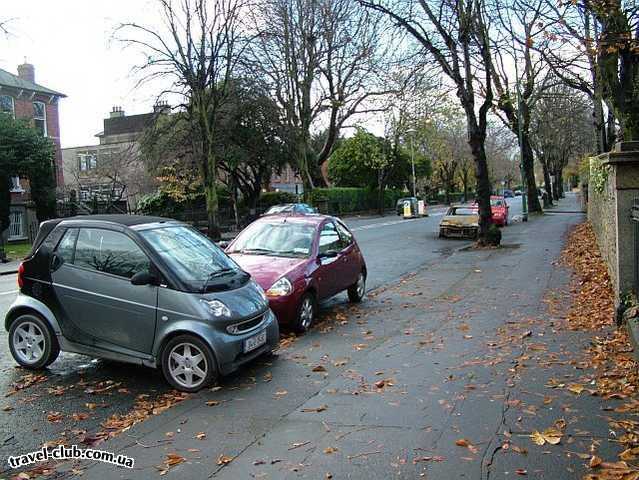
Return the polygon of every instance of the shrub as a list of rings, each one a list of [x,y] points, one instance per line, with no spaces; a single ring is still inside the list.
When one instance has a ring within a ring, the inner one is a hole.
[[[310,193],[309,200],[311,204],[319,209],[323,213],[340,215],[350,213],[374,210],[378,208],[378,191],[368,188],[344,187],[335,187],[333,188],[321,188],[315,189]],[[394,208],[398,199],[407,195],[403,192],[396,189],[386,189],[384,192],[384,208]]]
[[[294,203],[298,201],[298,196],[294,194],[289,192],[279,191],[274,191],[272,192],[265,192],[260,195],[259,206],[266,209],[274,205],[288,203]]]

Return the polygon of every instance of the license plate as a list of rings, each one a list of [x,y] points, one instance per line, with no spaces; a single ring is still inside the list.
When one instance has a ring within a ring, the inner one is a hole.
[[[244,353],[247,353],[265,344],[267,339],[267,334],[266,329],[258,334],[249,338],[244,341]]]

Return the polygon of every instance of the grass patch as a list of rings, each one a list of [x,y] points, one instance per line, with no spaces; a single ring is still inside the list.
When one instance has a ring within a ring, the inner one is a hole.
[[[20,260],[24,258],[28,254],[31,249],[31,243],[27,242],[19,242],[15,243],[5,243],[5,251],[7,256],[9,260]]]

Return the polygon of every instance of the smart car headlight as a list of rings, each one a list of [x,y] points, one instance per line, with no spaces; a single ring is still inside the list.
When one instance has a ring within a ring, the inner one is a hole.
[[[227,317],[231,317],[231,312],[229,308],[222,302],[218,300],[206,300],[202,299],[201,302],[205,304],[214,317],[218,318]]]
[[[290,282],[287,278],[283,277],[278,280],[267,290],[266,295],[272,297],[279,297],[289,295],[292,291],[292,286]]]

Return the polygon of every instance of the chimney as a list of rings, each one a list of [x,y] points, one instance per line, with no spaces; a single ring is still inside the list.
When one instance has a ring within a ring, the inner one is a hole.
[[[18,75],[21,79],[26,80],[30,82],[35,83],[35,70],[33,65],[26,62],[26,58],[24,63],[17,67]]]
[[[155,113],[168,114],[171,112],[171,106],[166,101],[162,101],[155,104],[153,108],[153,112]]]
[[[114,106],[111,112],[110,113],[109,118],[115,118],[124,117],[125,115],[125,113],[120,106]]]

